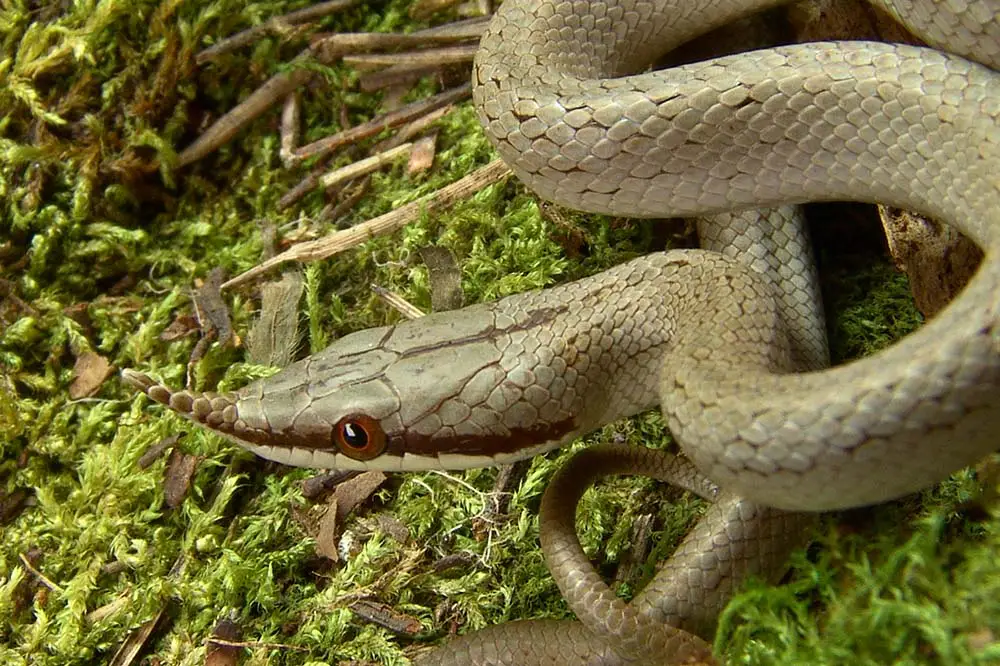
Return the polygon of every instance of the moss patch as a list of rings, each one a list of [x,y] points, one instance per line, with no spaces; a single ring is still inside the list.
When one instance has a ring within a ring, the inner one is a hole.
[[[252,647],[245,663],[320,664],[352,659],[394,664],[447,632],[454,620],[463,631],[511,619],[568,615],[537,549],[536,508],[549,475],[573,449],[537,459],[513,495],[506,520],[478,527],[496,471],[394,475],[369,507],[346,526],[354,545],[346,565],[320,562],[297,516],[309,508],[299,484],[312,473],[264,463],[135,396],[112,375],[94,396],[70,398],[76,358],[95,351],[117,367],[141,367],[176,385],[185,384],[192,337],[165,341],[160,334],[191,309],[190,288],[217,265],[234,275],[259,261],[261,220],[278,225],[285,235],[319,233],[309,218],[324,204],[318,193],[285,213],[275,203],[302,176],[280,168],[274,113],[268,114],[215,155],[177,174],[169,169],[177,150],[302,48],[270,38],[199,68],[192,57],[206,43],[307,2],[93,0],[74,3],[7,3],[0,12],[0,371],[0,662],[11,664],[105,664],[139,625],[162,616],[146,652],[172,665],[202,663],[213,626],[232,618],[246,639],[297,647]],[[828,521],[813,547],[800,553],[784,586],[752,587],[731,606],[718,647],[733,663],[988,663],[997,661],[997,521],[987,514],[970,520],[976,485],[968,472],[915,500]],[[534,198],[514,181],[489,187],[451,210],[307,269],[302,350],[318,349],[338,335],[396,319],[368,290],[373,281],[429,307],[428,274],[414,252],[427,244],[442,244],[459,256],[468,303],[577,278],[663,245],[648,224],[569,214],[575,242],[540,214]],[[610,569],[628,544],[628,526],[657,493],[676,501],[658,508],[657,531],[672,541],[698,513],[697,503],[643,481],[614,481],[585,497],[582,540],[604,569]],[[467,105],[443,126],[433,172],[411,178],[398,166],[373,179],[372,191],[351,216],[356,222],[397,207],[468,173],[493,157]],[[832,316],[854,355],[886,343],[916,322],[898,298],[905,286],[878,267],[852,307]],[[355,72],[328,66],[303,98],[307,141],[339,130],[341,106],[353,124],[371,117],[380,100],[351,90]],[[165,456],[144,470],[136,464],[149,447],[178,432],[182,451],[201,457],[189,491],[175,510],[164,504]],[[237,348],[214,346],[191,370],[198,387],[233,387],[260,373]],[[324,28],[358,31],[411,29],[406,2],[396,0],[371,8],[361,6],[324,21]],[[420,620],[418,641],[356,619],[347,606],[359,598],[375,599]],[[589,438],[664,443],[661,419],[654,413],[606,428]],[[250,291],[229,295],[236,331],[244,335],[256,304]],[[399,542],[372,525],[381,512],[406,524],[410,537]],[[469,555],[464,565],[438,572],[433,563],[456,552]],[[28,567],[43,573],[52,588],[41,584]]]

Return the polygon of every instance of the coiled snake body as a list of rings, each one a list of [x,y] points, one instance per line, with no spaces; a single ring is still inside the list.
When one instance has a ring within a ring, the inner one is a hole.
[[[859,42],[810,44],[757,51],[653,73],[631,75],[667,48],[770,2],[661,0],[568,1],[506,0],[484,37],[474,72],[474,99],[488,137],[521,180],[547,200],[590,211],[639,216],[695,215],[803,201],[844,200],[878,202],[921,212],[956,226],[985,250],[984,264],[959,298],[923,328],[888,350],[845,366],[797,373],[796,339],[767,279],[739,262],[700,250],[651,255],[576,283],[347,336],[326,350],[233,394],[174,392],[131,370],[124,377],[158,400],[268,458],[299,465],[397,470],[485,465],[527,457],[619,417],[659,404],[686,456],[711,480],[732,494],[728,510],[762,512],[755,533],[735,536],[764,556],[788,549],[779,536],[795,518],[748,502],[789,510],[828,510],[884,501],[925,487],[996,449],[1000,414],[1000,82],[997,74],[1000,34],[995,4],[970,2],[954,17],[940,3],[897,0],[890,10],[933,44],[978,59],[987,66],[925,48]],[[667,630],[652,638],[633,622],[675,618],[649,590],[650,606],[635,611],[596,592],[584,601],[607,632],[634,644],[591,642],[582,630],[536,624],[469,649],[530,663],[525,642],[551,646],[563,664],[574,649],[583,663],[617,663],[648,650],[677,649],[678,658],[704,655],[704,645]],[[455,652],[440,663],[465,663],[471,652]],[[580,572],[569,593],[591,590]],[[680,463],[671,476],[691,472]],[[710,530],[701,547],[712,550]]]

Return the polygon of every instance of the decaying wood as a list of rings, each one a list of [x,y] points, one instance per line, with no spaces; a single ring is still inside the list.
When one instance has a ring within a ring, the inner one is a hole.
[[[932,317],[947,305],[969,281],[981,262],[983,253],[976,245],[951,226],[938,223],[921,215],[879,205],[879,212],[887,238],[890,252],[896,265],[908,275],[911,289],[917,309],[926,317]]]

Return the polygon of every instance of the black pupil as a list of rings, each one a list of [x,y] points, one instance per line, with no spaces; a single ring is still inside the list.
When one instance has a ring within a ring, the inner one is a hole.
[[[356,423],[352,422],[347,422],[342,426],[344,443],[354,448],[364,448],[368,443],[368,435],[364,428]]]

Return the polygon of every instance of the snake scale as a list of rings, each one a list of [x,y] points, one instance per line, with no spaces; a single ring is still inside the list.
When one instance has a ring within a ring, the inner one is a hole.
[[[839,367],[802,371],[802,337],[789,331],[789,309],[774,292],[775,280],[728,256],[696,249],[650,255],[574,283],[350,335],[270,378],[225,395],[172,390],[131,369],[122,376],[154,399],[265,457],[294,465],[387,470],[470,467],[516,460],[547,450],[615,419],[658,404],[689,462],[644,451],[597,448],[555,479],[543,502],[541,525],[548,561],[581,623],[514,622],[454,642],[425,663],[698,663],[712,659],[706,645],[683,629],[702,631],[733,579],[788,551],[802,512],[878,503],[928,486],[996,449],[1000,415],[1000,136],[1000,28],[996,2],[885,0],[887,10],[938,49],[860,42],[814,43],[762,50],[636,75],[664,50],[775,1],[727,0],[505,0],[484,36],[474,69],[474,100],[487,135],[520,179],[543,198],[582,210],[643,217],[707,214],[808,201],[843,200],[878,202],[917,211],[954,225],[985,250],[983,265],[960,297],[923,328],[882,353]],[[616,599],[583,564],[572,530],[573,498],[595,475],[638,471],[681,482],[719,500],[675,559],[630,606]]]

